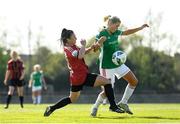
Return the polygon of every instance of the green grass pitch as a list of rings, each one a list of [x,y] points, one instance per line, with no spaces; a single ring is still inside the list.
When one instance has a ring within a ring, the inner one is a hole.
[[[24,123],[28,124],[33,123],[33,124],[38,123],[70,123],[82,123],[80,124],[89,123],[93,124],[92,123],[100,124],[109,123],[107,124],[113,123],[124,124],[122,123],[129,124],[134,124],[138,123],[143,124],[148,124],[152,123],[159,124],[165,123],[166,124],[180,124],[180,104],[129,104],[130,107],[134,113],[134,115],[122,114],[114,113],[109,111],[108,109],[109,105],[101,105],[99,109],[97,117],[95,118],[90,117],[90,111],[92,104],[72,104],[65,107],[56,111],[51,115],[48,117],[43,117],[43,114],[47,104],[38,105],[26,104],[25,104],[23,109],[21,108],[20,108],[19,104],[10,104],[10,106],[7,110],[2,107],[5,105],[0,104],[0,124],[9,123]]]

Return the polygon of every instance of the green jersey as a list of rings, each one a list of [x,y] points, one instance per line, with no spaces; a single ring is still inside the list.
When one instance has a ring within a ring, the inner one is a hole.
[[[33,72],[31,75],[31,79],[33,82],[33,86],[37,87],[35,86],[41,86],[42,84],[42,76],[43,76],[42,72]]]
[[[120,30],[116,30],[114,33],[110,34],[109,33],[107,30],[108,29],[103,29],[99,34],[98,36],[97,34],[97,39],[98,39],[103,36],[107,37],[106,38],[106,42],[105,40],[100,50],[101,51],[99,56],[99,60],[100,68],[106,69],[110,69],[115,68],[120,66],[114,64],[112,61],[112,56],[114,52],[119,50],[120,48],[119,49],[118,35],[119,37],[122,33],[122,31]]]

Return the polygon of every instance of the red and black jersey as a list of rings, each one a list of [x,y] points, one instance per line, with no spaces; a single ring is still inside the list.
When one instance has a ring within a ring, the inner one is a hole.
[[[10,77],[11,81],[13,79],[19,79],[21,77],[22,73],[23,69],[24,71],[24,66],[22,61],[18,59],[16,61],[11,59],[11,60],[8,61],[7,70],[11,71],[10,72]]]
[[[86,78],[88,71],[88,67],[85,63],[84,59],[78,59],[78,55],[80,48],[79,48],[75,45],[74,45],[70,47],[66,47],[65,45],[64,49],[65,55],[67,62],[70,72],[70,81],[72,85],[79,85],[83,84]],[[77,54],[76,56],[72,55],[74,54],[75,51]]]

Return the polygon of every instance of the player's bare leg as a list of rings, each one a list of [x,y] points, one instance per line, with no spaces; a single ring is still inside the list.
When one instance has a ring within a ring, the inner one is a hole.
[[[23,106],[24,98],[23,94],[24,88],[22,85],[21,87],[17,87],[17,89],[19,97],[20,104],[21,108],[25,107]]]

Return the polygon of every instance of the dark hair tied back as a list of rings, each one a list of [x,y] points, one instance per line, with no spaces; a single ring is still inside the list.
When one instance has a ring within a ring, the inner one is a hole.
[[[61,38],[61,42],[64,46],[67,42],[67,39],[71,37],[71,36],[74,32],[71,30],[69,30],[65,28],[64,27],[61,33],[61,37],[60,40]]]

